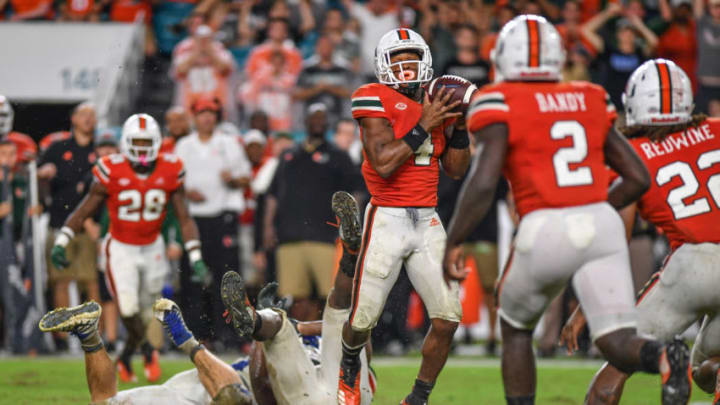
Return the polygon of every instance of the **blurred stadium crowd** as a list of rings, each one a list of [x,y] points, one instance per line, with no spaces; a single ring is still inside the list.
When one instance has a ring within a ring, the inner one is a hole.
[[[359,170],[363,154],[357,126],[350,116],[350,95],[358,85],[374,80],[374,49],[381,35],[397,26],[413,28],[429,41],[435,74],[456,74],[481,86],[494,80],[490,59],[499,27],[518,14],[541,14],[556,24],[563,38],[568,56],[564,80],[590,80],[604,86],[617,106],[629,75],[648,58],[661,57],[675,61],[693,79],[697,111],[720,117],[720,0],[583,0],[495,1],[465,0],[175,0],[0,0],[0,21],[145,22],[146,72],[170,76],[170,86],[157,90],[172,93],[172,104],[161,106],[165,115],[155,117],[166,128],[162,152],[176,153],[183,159],[187,173],[185,182],[190,212],[198,225],[205,257],[213,279],[195,280],[183,252],[178,226],[171,213],[166,221],[167,258],[175,271],[169,273],[162,293],[178,300],[195,335],[222,351],[233,339],[222,317],[217,284],[225,270],[238,270],[253,288],[278,279],[281,295],[289,297],[291,315],[300,320],[318,319],[339,257],[329,200],[335,190],[353,191],[362,205],[368,198]],[[49,135],[12,133],[12,118],[0,107],[0,164],[3,168],[0,206],[2,263],[9,271],[5,282],[28,291],[32,288],[27,252],[28,216],[46,216],[49,250],[54,235],[87,192],[95,159],[117,150],[117,128],[97,128],[94,105],[83,102],[72,111],[71,126]],[[97,258],[108,221],[107,211],[86,222],[84,231],[68,249],[72,267],[60,272],[48,264],[47,308],[70,305],[70,285],[76,285],[81,295],[103,303],[105,341],[112,347],[122,336],[109,289]],[[484,305],[490,318],[486,350],[495,352],[492,290],[498,271],[498,209],[494,209],[475,233],[471,247],[473,274],[464,284],[465,336],[472,340],[471,327],[479,321]],[[427,323],[406,276],[401,276],[374,336],[375,349],[402,354]],[[665,249],[662,239],[650,225],[639,222],[631,246],[637,288],[656,269]],[[2,316],[3,348],[21,353],[32,348],[15,333],[24,326],[19,302],[4,295]],[[541,354],[552,355],[572,295],[570,291],[552,307],[540,345]],[[462,182],[441,178],[439,210],[444,222],[450,218]],[[26,199],[31,178],[26,165],[36,158],[40,195],[38,206]],[[195,134],[209,134],[217,140],[206,152]],[[234,158],[218,164],[212,148],[221,148]],[[67,349],[67,336],[56,335],[53,344],[57,350]],[[161,347],[163,337],[158,330],[154,342]]]

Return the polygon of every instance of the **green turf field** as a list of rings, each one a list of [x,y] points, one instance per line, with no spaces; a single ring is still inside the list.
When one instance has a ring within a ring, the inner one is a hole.
[[[83,363],[80,359],[28,358],[0,359],[0,404],[86,404],[89,400]],[[463,359],[451,359],[441,376],[431,397],[431,405],[467,405],[504,404],[500,374],[496,360]],[[599,363],[562,360],[540,363],[538,380],[539,394],[536,403],[540,405],[560,405],[581,404],[587,386]],[[381,405],[395,405],[408,393],[417,370],[418,358],[377,359],[375,367],[379,381],[375,403]],[[636,375],[628,383],[621,404],[646,405],[657,405],[659,401],[658,376]],[[190,368],[192,363],[182,360],[163,360],[162,364],[165,379],[176,372]],[[692,404],[710,404],[712,398],[694,386]],[[141,365],[139,361],[135,365],[135,371],[141,371]],[[119,389],[129,388],[133,385],[120,384]]]

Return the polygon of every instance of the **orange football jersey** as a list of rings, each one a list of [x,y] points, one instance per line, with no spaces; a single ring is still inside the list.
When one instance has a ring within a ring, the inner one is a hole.
[[[605,165],[604,146],[607,134],[617,113],[606,92],[598,86],[585,82],[558,83],[554,82],[502,82],[484,87],[474,97],[467,115],[468,127],[471,132],[475,132],[490,124],[503,123],[508,127],[508,148],[503,172],[510,183],[518,213],[521,217],[535,209],[577,206],[606,200],[608,175]]]
[[[720,243],[720,120],[711,118],[694,128],[673,134],[661,142],[654,143],[646,138],[638,138],[631,140],[633,146],[646,164],[652,180],[651,187],[638,203],[638,210],[642,217],[662,229],[667,236],[673,250],[685,243]]]
[[[414,157],[410,158],[387,179],[383,179],[371,165],[363,150],[364,158],[362,173],[371,196],[371,203],[377,206],[400,207],[433,207],[437,205],[437,188],[439,176],[439,159],[446,146],[446,138],[444,134],[444,127],[438,127],[418,150]],[[352,94],[352,110],[353,118],[377,117],[389,120],[396,139],[400,139],[410,131],[419,121],[422,113],[422,105],[385,85],[375,83],[362,86]]]
[[[102,157],[93,168],[93,172],[95,179],[105,186],[108,192],[108,196],[106,201],[110,218],[110,225],[109,232],[112,238],[124,243],[135,245],[146,245],[155,241],[161,230],[166,213],[166,208],[172,193],[182,185],[185,173],[182,161],[174,155],[166,154],[160,154],[156,161],[155,169],[147,177],[139,175],[133,170],[129,161],[121,153]]]

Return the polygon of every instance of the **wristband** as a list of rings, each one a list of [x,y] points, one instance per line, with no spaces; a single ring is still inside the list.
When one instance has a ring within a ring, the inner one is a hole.
[[[74,231],[70,228],[66,226],[61,228],[60,232],[56,238],[54,244],[59,246],[66,247],[69,243],[75,236]]]
[[[419,124],[414,127],[405,135],[401,139],[409,145],[413,152],[416,152],[426,140],[430,136]]]
[[[194,263],[202,260],[202,256],[201,251],[198,247],[188,252],[188,255],[190,263]]]
[[[455,130],[450,138],[448,143],[448,147],[456,149],[464,149],[468,147],[470,143],[468,133],[466,130]]]
[[[184,246],[186,251],[190,251],[201,246],[199,240],[195,239],[188,241],[184,244]]]

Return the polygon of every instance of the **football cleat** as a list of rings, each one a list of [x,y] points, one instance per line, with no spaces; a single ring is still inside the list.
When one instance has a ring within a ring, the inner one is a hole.
[[[187,327],[182,316],[182,314],[177,304],[170,300],[165,298],[159,298],[153,306],[153,314],[162,324],[167,333],[175,345],[178,347],[194,336]]]
[[[159,380],[161,376],[161,369],[159,363],[159,355],[157,350],[153,350],[149,356],[143,356],[144,360],[144,373],[146,378],[148,382],[155,382]]]
[[[244,287],[244,282],[241,276],[237,273],[233,271],[229,271],[224,274],[221,285],[221,298],[226,309],[226,321],[232,325],[237,335],[243,338],[250,338],[254,332],[255,320],[255,310],[249,302]]]
[[[690,398],[692,382],[691,370],[689,364],[689,358],[690,354],[687,345],[679,339],[675,339],[674,341],[666,345],[661,356],[659,368],[662,380],[662,405],[684,405],[688,403]]]
[[[343,243],[350,252],[356,254],[358,252],[362,235],[362,231],[359,214],[359,209],[356,201],[352,195],[344,191],[338,191],[333,194],[332,199],[332,209],[337,219],[339,227],[339,236]]]
[[[357,366],[353,367],[341,363],[337,396],[338,401],[338,405],[361,405],[360,379],[360,365],[358,362]]]
[[[132,372],[132,367],[129,361],[123,360],[122,358],[118,358],[116,365],[119,379],[125,383],[132,383],[137,382],[137,378],[133,371]]]
[[[43,316],[39,323],[39,329],[44,332],[69,332],[78,337],[81,341],[92,333],[96,331],[98,327],[98,322],[102,311],[100,305],[94,301],[89,301],[78,306],[67,308],[59,308],[52,311]]]

